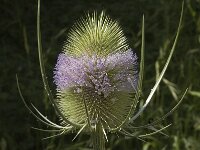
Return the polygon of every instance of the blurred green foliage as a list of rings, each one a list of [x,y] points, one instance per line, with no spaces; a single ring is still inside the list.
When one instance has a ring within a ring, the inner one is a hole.
[[[43,114],[47,115],[50,120],[57,122],[59,121],[46,96],[44,91],[40,73],[37,50],[36,31],[36,22],[37,0],[0,0],[0,107],[0,150],[85,150],[90,142],[89,136],[81,135],[75,141],[71,141],[76,134],[71,134],[47,140],[42,140],[42,138],[52,135],[31,129],[33,127],[49,129],[34,118],[28,111],[20,99],[17,89],[15,75],[18,74],[23,93],[28,102],[34,104]],[[52,82],[53,71],[57,56],[62,50],[62,46],[68,31],[75,21],[88,12],[105,10],[114,19],[118,20],[124,31],[132,48],[139,54],[141,42],[141,25],[142,15],[145,14],[145,24],[146,28],[145,37],[146,44],[145,55],[145,61],[144,98],[148,95],[167,58],[176,31],[181,10],[181,0],[79,0],[41,0],[41,23],[45,62],[48,79],[55,94],[55,86]],[[119,135],[109,136],[108,150],[162,150],[166,150],[170,149],[179,150],[200,150],[200,118],[199,114],[200,110],[200,0],[185,0],[185,7],[184,18],[181,33],[175,53],[168,69],[160,86],[149,107],[135,123],[135,125],[142,125],[158,118],[168,111],[177,103],[179,95],[187,87],[189,87],[189,92],[181,105],[172,115],[162,122],[162,126],[172,122],[172,125],[164,131],[169,137],[159,134],[146,138],[145,142],[138,139],[126,139]],[[143,133],[149,133],[149,129],[142,129]]]

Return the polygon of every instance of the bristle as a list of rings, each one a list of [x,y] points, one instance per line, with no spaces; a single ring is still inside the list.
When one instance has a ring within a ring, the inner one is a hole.
[[[124,51],[128,49],[128,46],[127,41],[125,37],[121,28],[116,21],[112,21],[108,16],[107,17],[103,11],[98,17],[96,13],[89,15],[84,19],[81,20],[76,23],[71,30],[68,35],[68,38],[64,46],[64,52],[73,56],[79,56],[85,53],[89,55],[91,55],[94,53],[101,56],[105,56],[111,53],[115,53],[120,51]]]

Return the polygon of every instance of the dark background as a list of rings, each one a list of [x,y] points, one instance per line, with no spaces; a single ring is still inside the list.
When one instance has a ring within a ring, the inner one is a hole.
[[[73,143],[72,140],[75,135],[74,133],[47,140],[41,139],[53,134],[41,132],[30,128],[35,127],[46,129],[48,128],[34,118],[25,107],[18,93],[15,75],[18,74],[20,83],[24,96],[29,104],[33,103],[43,114],[47,115],[50,120],[60,123],[45,94],[40,73],[39,66],[37,48],[36,26],[37,0],[0,0],[0,150],[76,150],[80,149],[85,150],[90,142],[89,137],[81,134]],[[128,39],[131,46],[139,56],[141,43],[141,25],[142,15],[145,14],[145,25],[146,29],[145,34],[145,73],[143,94],[147,97],[156,80],[156,74],[158,74],[164,65],[172,45],[178,24],[181,11],[181,0],[76,0],[41,0],[41,26],[45,65],[49,82],[54,94],[55,92],[55,86],[52,82],[53,70],[58,55],[62,50],[62,45],[66,38],[68,31],[75,21],[88,12],[105,10],[113,19],[118,20]],[[179,150],[200,150],[200,46],[200,0],[185,0],[184,17],[180,37],[173,58],[158,90],[147,110],[145,110],[142,116],[137,119],[134,125],[142,125],[152,121],[169,111],[178,101],[185,88],[189,86],[189,91],[183,102],[176,111],[158,126],[159,127],[172,123],[172,125],[164,131],[169,137],[159,134],[147,137],[145,142],[135,138],[127,139],[117,134],[109,135],[109,141],[106,145],[108,149],[133,150],[166,150],[170,149]],[[149,133],[149,129],[140,129],[142,134]]]

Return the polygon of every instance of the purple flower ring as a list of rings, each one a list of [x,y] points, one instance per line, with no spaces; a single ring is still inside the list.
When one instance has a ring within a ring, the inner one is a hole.
[[[96,54],[90,55],[84,54],[81,56],[72,56],[65,53],[61,53],[58,58],[54,73],[54,81],[57,87],[58,95],[57,93],[59,107],[62,111],[65,117],[71,121],[76,123],[83,124],[87,121],[87,117],[84,109],[83,100],[85,100],[87,104],[91,121],[96,123],[100,121],[106,128],[110,128],[117,127],[124,120],[128,113],[132,104],[138,79],[138,68],[137,57],[130,48],[129,50],[121,52],[114,53],[107,56],[99,56]],[[133,82],[134,87],[131,85],[130,80]]]

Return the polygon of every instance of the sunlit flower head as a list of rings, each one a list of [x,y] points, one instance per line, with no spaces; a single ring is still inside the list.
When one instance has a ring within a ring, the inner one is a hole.
[[[137,85],[138,77],[137,55],[131,50],[127,44],[126,39],[122,31],[116,22],[112,21],[102,13],[99,17],[95,14],[78,24],[76,24],[69,34],[69,38],[64,47],[64,52],[59,55],[58,58],[54,73],[54,81],[57,87],[57,95],[58,105],[65,117],[72,122],[82,124],[87,123],[87,117],[84,103],[86,103],[90,120],[91,120],[92,124],[101,123],[106,128],[116,128],[125,120],[133,103]],[[138,103],[135,100],[135,105]]]
[[[172,113],[180,104],[188,90],[186,89],[179,102],[166,114],[153,122],[146,125],[139,126],[135,126],[135,119],[137,119],[147,107],[160,83],[168,66],[174,51],[180,31],[183,13],[183,2],[180,20],[176,36],[165,65],[152,89],[144,103],[135,114],[135,109],[142,93],[142,87],[144,64],[144,15],[143,17],[141,34],[142,33],[140,69],[138,73],[138,60],[136,55],[127,43],[127,41],[123,32],[117,22],[112,20],[102,12],[99,16],[95,13],[79,20],[71,29],[67,37],[66,42],[63,47],[63,52],[59,54],[54,70],[54,82],[56,85],[56,92],[57,97],[54,99],[49,86],[45,72],[44,63],[42,56],[42,50],[40,28],[40,0],[38,0],[37,30],[39,59],[41,72],[45,90],[49,99],[58,115],[61,120],[61,124],[57,124],[51,121],[38,110],[32,103],[30,108],[24,98],[21,92],[17,76],[16,76],[19,93],[25,105],[33,116],[43,123],[50,127],[57,129],[55,130],[46,130],[35,128],[41,131],[50,132],[56,132],[58,133],[44,139],[46,139],[61,135],[73,131],[77,133],[75,139],[82,131],[91,135],[94,150],[105,150],[105,138],[108,142],[107,133],[110,132],[117,132],[128,137],[134,137],[141,138],[155,134],[170,126],[168,125],[159,129],[154,127]],[[152,133],[141,135],[135,130],[140,128],[147,128],[154,131]]]

